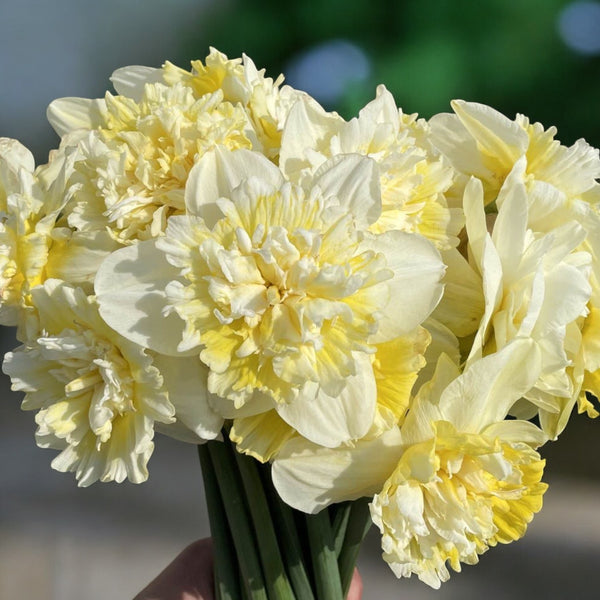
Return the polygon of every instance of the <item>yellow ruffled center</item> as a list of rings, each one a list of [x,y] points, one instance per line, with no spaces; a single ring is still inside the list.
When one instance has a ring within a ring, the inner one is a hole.
[[[224,201],[219,204],[225,216],[211,230],[190,226],[184,234],[173,232],[173,241],[161,240],[161,245],[174,262],[179,259],[176,239],[189,238],[188,255],[181,263],[189,285],[174,284],[167,289],[176,310],[186,322],[184,345],[204,345],[200,357],[210,367],[209,390],[242,404],[256,391],[264,392],[277,401],[290,401],[303,384],[309,381],[317,382],[331,395],[341,392],[348,376],[355,373],[353,352],[373,352],[366,340],[377,330],[378,312],[388,300],[384,289],[374,287],[390,277],[383,255],[360,248],[361,234],[356,230],[352,217],[338,207],[326,206],[320,197],[305,197],[301,189],[286,185],[281,190],[262,195],[248,188],[249,195],[234,202]]]
[[[144,239],[154,238],[163,233],[169,216],[184,213],[184,190],[190,170],[200,156],[217,145],[232,149],[253,147],[247,135],[250,128],[247,116],[242,108],[223,101],[223,92],[217,91],[197,99],[191,89],[181,84],[170,87],[160,84],[146,84],[140,103],[126,97],[106,95],[105,125],[95,133],[96,137],[82,144],[84,159],[76,163],[77,174],[73,182],[78,184],[70,210],[69,222],[73,227],[83,230],[102,230],[106,227],[118,241],[125,244]]]
[[[35,342],[35,351],[39,352],[40,361],[49,361],[47,371],[58,385],[59,393],[54,404],[38,413],[36,421],[58,437],[66,439],[70,444],[79,442],[82,435],[91,430],[96,437],[98,447],[110,438],[114,418],[137,411],[133,401],[135,397],[134,382],[129,369],[129,364],[114,345],[97,336],[90,330],[79,330],[64,330],[59,335],[42,337]]]
[[[381,530],[384,557],[398,577],[417,574],[419,579],[436,588],[450,577],[446,562],[456,571],[460,571],[460,563],[476,564],[479,555],[498,543],[507,543],[522,537],[534,514],[541,509],[543,494],[547,487],[541,480],[544,462],[530,446],[520,443],[510,443],[476,434],[459,433],[448,422],[437,422],[437,438],[408,447],[397,468],[385,484],[381,493],[375,496],[371,507],[373,520]]]

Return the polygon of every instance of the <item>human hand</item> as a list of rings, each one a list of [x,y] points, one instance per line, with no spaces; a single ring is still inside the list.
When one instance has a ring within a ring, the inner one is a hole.
[[[133,600],[214,600],[214,591],[212,541],[209,537],[197,541],[189,545],[146,587],[137,596]],[[363,587],[361,578],[357,570],[355,569],[347,600],[361,600]]]

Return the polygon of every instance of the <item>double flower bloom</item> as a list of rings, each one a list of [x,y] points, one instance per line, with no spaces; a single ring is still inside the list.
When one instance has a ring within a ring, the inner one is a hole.
[[[134,66],[117,71],[113,79],[119,95],[100,100],[62,99],[50,105],[49,118],[63,139],[49,164],[34,170],[28,152],[16,142],[5,142],[0,157],[3,192],[0,317],[6,325],[18,325],[22,345],[3,362],[15,389],[26,392],[24,408],[37,410],[38,444],[61,450],[52,466],[75,473],[82,486],[98,480],[145,480],[155,429],[191,443],[216,438],[226,422],[237,449],[273,466],[273,482],[286,503],[312,513],[334,502],[372,495],[371,514],[382,533],[384,556],[398,576],[417,575],[435,588],[464,562],[472,564],[489,546],[521,537],[534,513],[541,509],[543,464],[535,448],[561,433],[575,404],[595,417],[585,391],[597,393],[600,362],[598,312],[598,152],[581,141],[568,149],[553,140],[553,132],[520,117],[514,122],[485,106],[456,102],[456,115],[438,115],[429,123],[401,113],[385,88],[350,122],[323,110],[310,97],[264,77],[249,59],[232,61],[215,51],[189,73],[168,64],[160,70]],[[526,420],[538,414],[541,429]]]

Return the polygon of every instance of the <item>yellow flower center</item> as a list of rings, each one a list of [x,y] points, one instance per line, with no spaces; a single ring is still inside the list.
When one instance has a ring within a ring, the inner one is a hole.
[[[325,388],[340,392],[347,376],[354,373],[353,352],[372,352],[366,341],[377,328],[377,310],[388,298],[372,298],[368,288],[390,277],[383,256],[360,248],[361,235],[355,228],[352,217],[334,207],[326,207],[321,198],[305,198],[300,188],[285,186],[281,191],[220,203],[225,216],[210,229],[193,228],[186,234],[197,242],[187,248],[188,256],[183,262],[185,276],[190,284],[181,289],[177,284],[170,289],[174,307],[187,324],[186,334],[193,343],[203,343],[201,358],[211,369],[209,384],[211,391],[243,403],[256,389],[268,394],[278,401],[288,401],[306,381],[317,381]],[[167,239],[160,242],[168,255],[176,241],[170,241],[167,229]]]
[[[544,464],[537,453],[526,444],[505,442],[476,434],[459,433],[447,422],[437,422],[437,439],[413,445],[406,450],[398,466],[374,500],[372,507],[373,518],[383,534],[384,557],[398,576],[408,576],[413,572],[430,585],[437,587],[449,578],[446,562],[456,571],[460,571],[460,562],[471,564],[478,562],[478,555],[500,542],[507,543],[522,537],[535,512],[541,509],[543,494],[548,486],[540,482]]]
[[[184,213],[184,189],[190,170],[200,156],[217,145],[230,149],[249,148],[253,145],[247,136],[249,128],[248,117],[242,108],[223,101],[223,92],[217,91],[197,99],[190,88],[180,84],[170,87],[160,84],[147,84],[140,103],[123,96],[106,95],[105,125],[96,132],[96,138],[83,146],[84,159],[76,163],[77,173],[73,181],[80,185],[75,194],[69,221],[73,227],[84,230],[107,228],[121,244],[157,237],[164,231],[169,216]]]

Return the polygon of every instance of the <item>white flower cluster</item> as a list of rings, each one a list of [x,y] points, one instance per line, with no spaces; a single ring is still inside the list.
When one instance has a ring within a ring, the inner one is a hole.
[[[47,114],[62,141],[48,163],[35,169],[30,152],[13,139],[0,141],[0,323],[17,327],[21,346],[5,356],[3,370],[25,397],[22,408],[36,411],[38,445],[60,450],[52,467],[75,473],[81,486],[100,481],[145,481],[155,430],[195,444],[227,434],[240,451],[272,465],[273,483],[288,505],[309,513],[341,501],[372,496],[371,515],[382,534],[383,555],[398,576],[416,575],[435,588],[463,563],[473,564],[488,547],[520,538],[543,502],[543,463],[536,449],[562,432],[574,408],[598,417],[593,398],[600,392],[600,164],[599,152],[581,140],[568,149],[554,139],[555,132],[520,116],[512,121],[485,105],[455,101],[453,114],[436,115],[429,122],[401,112],[385,87],[350,122],[322,108],[309,96],[268,78],[246,57],[233,61],[212,49],[205,62],[194,61],[190,72],[166,63],[162,68],[126,67],[112,75],[116,93],[100,99],[63,98],[52,103]]]

